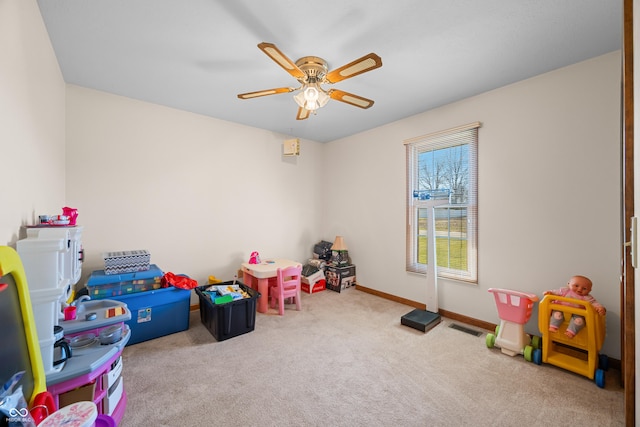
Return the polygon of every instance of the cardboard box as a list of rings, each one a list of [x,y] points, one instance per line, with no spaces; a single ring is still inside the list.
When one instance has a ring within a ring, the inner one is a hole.
[[[325,268],[326,288],[334,291],[339,292],[356,284],[356,269],[355,265],[341,266],[333,266],[329,265]]]
[[[301,282],[307,284],[313,284],[319,280],[324,279],[325,279],[325,276],[323,270],[319,270],[314,273],[309,275],[310,276],[304,276],[304,272],[301,278]]]
[[[305,292],[310,294],[315,293],[322,291],[326,289],[326,281],[325,279],[321,279],[312,284],[308,283],[301,282],[301,290]]]

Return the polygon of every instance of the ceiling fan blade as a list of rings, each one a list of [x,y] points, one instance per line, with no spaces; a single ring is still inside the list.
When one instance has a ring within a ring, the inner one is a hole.
[[[330,98],[361,108],[366,109],[371,107],[374,103],[374,101],[366,98],[336,89],[333,89],[329,91]]]
[[[303,120],[308,118],[310,114],[310,111],[302,107],[299,107],[298,110],[296,118],[298,120]]]
[[[329,83],[335,83],[375,69],[382,66],[382,61],[380,57],[374,53],[369,54],[364,56],[337,69],[331,71],[325,76],[325,80]]]
[[[238,94],[237,97],[241,99],[250,99],[258,97],[277,94],[282,93],[286,93],[291,92],[295,90],[294,88],[284,87],[280,87],[282,88],[277,88],[264,90],[253,92]]]
[[[258,47],[273,60],[283,68],[296,79],[304,78],[305,74],[299,67],[277,48],[274,44],[270,43],[263,42],[259,44],[258,43]]]

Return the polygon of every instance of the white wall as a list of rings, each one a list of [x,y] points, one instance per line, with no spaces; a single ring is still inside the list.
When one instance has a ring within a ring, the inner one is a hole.
[[[47,33],[35,0],[1,0],[0,5],[0,185],[2,199],[0,206],[0,245],[9,245],[14,247],[19,235],[21,225],[32,224],[40,213],[59,214],[65,202],[65,85]]]
[[[611,357],[620,358],[619,252],[620,246],[620,52],[615,52],[496,90],[350,137],[326,144],[325,150],[328,193],[324,210],[323,233],[328,236],[343,235],[357,269],[358,282],[367,287],[416,301],[425,302],[425,278],[405,272],[405,151],[402,140],[476,121],[483,123],[479,133],[479,284],[475,285],[441,280],[439,284],[439,304],[441,309],[496,323],[499,319],[493,299],[486,289],[491,287],[506,288],[541,294],[545,290],[563,286],[571,275],[584,274],[594,281],[593,295],[608,308],[608,332],[603,351]],[[537,318],[535,314],[528,326],[531,333],[537,333]]]
[[[86,256],[83,272],[85,276],[104,265],[101,256],[104,251],[146,249],[151,252],[151,261],[165,271],[187,274],[202,283],[212,274],[224,280],[232,280],[241,263],[248,260],[251,252],[257,250],[263,258],[280,257],[306,261],[319,235],[323,195],[321,177],[323,158],[322,144],[301,140],[301,156],[287,157],[282,156],[282,143],[286,136],[190,113],[70,85],[67,90],[67,203],[79,211],[79,222],[85,226],[83,237]]]

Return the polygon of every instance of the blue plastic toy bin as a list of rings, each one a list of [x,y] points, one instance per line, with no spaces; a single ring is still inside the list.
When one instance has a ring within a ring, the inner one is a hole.
[[[179,289],[172,286],[167,288],[111,297],[110,298],[127,304],[127,306],[131,313],[131,319],[125,322],[131,330],[131,337],[127,345],[130,345],[182,331],[187,330],[189,326],[190,290]]]
[[[164,274],[162,270],[156,265],[152,264],[148,270],[127,273],[113,274],[106,274],[105,270],[97,270],[92,272],[87,281],[86,287],[89,295],[92,299],[104,299],[122,295],[148,291],[162,288],[161,280]]]

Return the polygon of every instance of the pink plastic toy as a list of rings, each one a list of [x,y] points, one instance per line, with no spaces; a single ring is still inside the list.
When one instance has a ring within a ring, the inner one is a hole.
[[[257,251],[255,251],[251,253],[249,261],[249,264],[260,264],[261,262],[259,254]]]
[[[488,291],[493,293],[496,303],[501,321],[500,325],[496,327],[495,334],[487,334],[486,340],[486,344],[489,349],[495,346],[501,348],[502,352],[508,355],[513,356],[517,354],[523,354],[527,361],[532,361],[533,350],[539,347],[539,337],[535,336],[533,338],[524,332],[524,326],[529,320],[533,309],[534,303],[538,301],[538,297],[535,295],[512,290],[490,288]]]
[[[64,215],[69,217],[69,225],[74,226],[76,225],[76,221],[78,214],[77,209],[68,207],[62,207],[63,215]]]

